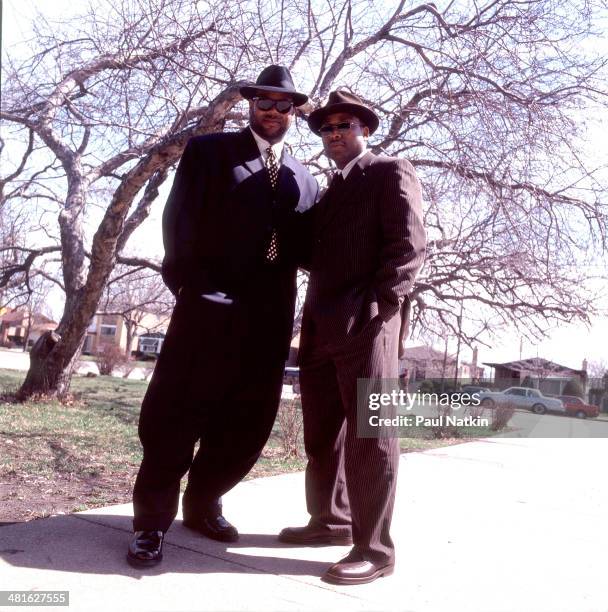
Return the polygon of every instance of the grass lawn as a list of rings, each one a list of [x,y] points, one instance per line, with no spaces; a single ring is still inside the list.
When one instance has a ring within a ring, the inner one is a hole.
[[[155,364],[155,360],[130,360],[129,363],[129,367],[137,367],[145,369],[153,368]],[[95,355],[87,355],[81,354],[78,361],[85,362],[92,362],[97,363],[98,359]]]
[[[109,377],[74,377],[72,387],[73,400],[67,403],[55,401],[13,403],[5,401],[5,397],[18,388],[25,375],[23,371],[0,369],[0,521],[19,521],[130,501],[132,489],[141,457],[141,450],[137,434],[137,426],[140,404],[148,383]],[[305,466],[301,430],[298,437],[298,456],[286,457],[281,438],[285,428],[280,425],[290,418],[278,418],[262,456],[247,478],[252,478],[302,470]],[[466,438],[446,439],[426,439],[422,431],[413,437],[401,439],[402,452],[408,452],[433,448],[466,441]],[[283,400],[280,415],[290,415],[300,423],[299,400]]]

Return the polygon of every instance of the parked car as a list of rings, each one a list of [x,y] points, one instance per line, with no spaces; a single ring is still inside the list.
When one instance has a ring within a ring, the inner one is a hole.
[[[294,394],[300,392],[299,375],[299,367],[291,367],[287,366],[289,367],[285,367],[283,379],[283,385],[292,385]]]
[[[460,390],[452,392],[450,395],[452,401],[459,400],[461,396],[467,394],[470,398],[474,395],[480,395],[483,393],[490,392],[489,388],[476,385],[463,385]]]
[[[574,396],[564,395],[558,397],[563,403],[568,415],[583,419],[589,417],[593,418],[599,416],[599,407],[590,404],[586,404],[581,398]]]
[[[510,387],[501,392],[491,392],[491,391],[479,393],[479,397],[483,406],[492,407],[499,403],[511,402],[518,408],[528,409],[537,414],[543,414],[550,411],[565,413],[566,409],[561,399],[544,396],[539,390],[522,387]]]

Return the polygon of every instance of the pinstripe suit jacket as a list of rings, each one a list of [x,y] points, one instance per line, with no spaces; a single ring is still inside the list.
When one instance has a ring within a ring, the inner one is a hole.
[[[421,189],[413,167],[408,161],[384,156],[377,156],[369,152],[360,159],[339,188],[328,190],[314,210],[312,251],[310,257],[310,279],[304,311],[301,344],[301,361],[306,358],[306,351],[312,340],[340,347],[359,334],[376,318],[386,321],[395,316],[401,315],[400,347],[406,338],[409,325],[410,305],[408,295],[424,260],[426,237],[423,225]]]

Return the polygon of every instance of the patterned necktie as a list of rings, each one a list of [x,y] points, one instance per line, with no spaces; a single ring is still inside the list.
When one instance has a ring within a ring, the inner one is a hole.
[[[268,170],[272,187],[274,189],[276,189],[278,177],[279,169],[279,165],[275,154],[271,146],[266,149],[267,156],[266,161],[266,166]]]
[[[266,150],[267,155],[266,162],[266,166],[268,170],[271,184],[273,190],[276,190],[278,181],[279,165],[273,149],[269,146]],[[273,229],[270,243],[266,252],[266,261],[271,262],[275,262],[278,258],[279,253],[278,244],[278,238],[276,230]]]

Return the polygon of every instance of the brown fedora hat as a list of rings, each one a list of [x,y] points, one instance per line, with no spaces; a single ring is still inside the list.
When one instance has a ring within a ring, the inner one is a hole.
[[[302,93],[296,91],[291,75],[288,69],[282,66],[274,65],[270,65],[263,69],[257,79],[255,84],[241,87],[239,91],[244,98],[251,99],[259,94],[259,92],[268,92],[289,94],[293,99],[295,106],[300,106],[307,102],[308,96]]]
[[[327,104],[311,113],[308,118],[308,125],[315,134],[320,135],[319,130],[326,116],[335,113],[348,113],[358,117],[369,129],[371,135],[378,129],[379,119],[375,112],[363,103],[361,99],[356,95],[350,92],[341,90],[337,90],[330,93]]]

